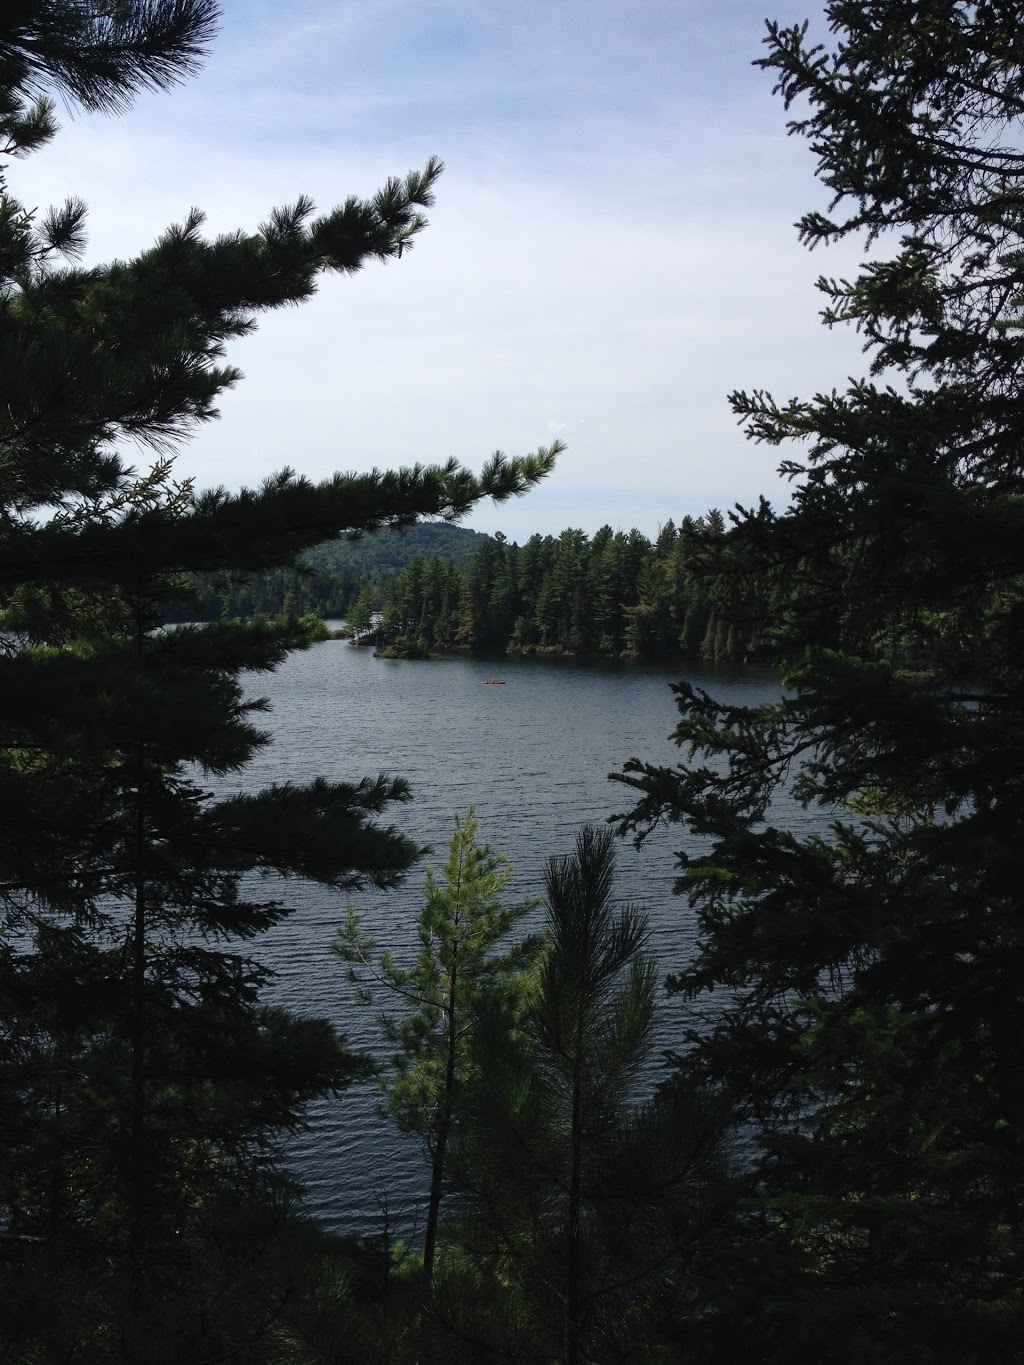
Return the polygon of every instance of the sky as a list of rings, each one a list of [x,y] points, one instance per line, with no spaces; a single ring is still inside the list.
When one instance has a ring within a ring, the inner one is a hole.
[[[856,334],[821,326],[817,276],[851,274],[860,259],[856,246],[807,253],[792,226],[804,211],[827,204],[806,143],[790,136],[770,75],[756,68],[767,16],[794,23],[821,11],[767,8],[773,0],[280,0],[224,0],[220,31],[200,75],[166,93],[141,95],[127,114],[113,118],[64,109],[56,141],[8,170],[10,191],[40,208],[76,194],[90,204],[88,263],[135,255],[194,205],[205,210],[210,233],[255,229],[273,207],[307,193],[322,211],[440,155],[446,166],[427,228],[400,261],[370,264],[354,277],[325,276],[312,302],[262,316],[257,334],[231,344],[228,357],[246,376],[220,403],[221,419],[202,428],[177,454],[176,476],[201,485],[251,486],[286,464],[309,476],[455,458],[476,469],[493,450],[522,454],[561,437],[568,447],[552,477],[519,501],[479,506],[465,524],[514,539],[606,524],[651,535],[670,518],[790,495],[775,467],[800,455],[747,442],[727,402],[733,389],[765,389],[782,399],[840,387],[867,368]]]

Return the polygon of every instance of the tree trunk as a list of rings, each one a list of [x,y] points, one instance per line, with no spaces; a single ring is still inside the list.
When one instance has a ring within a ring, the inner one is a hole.
[[[136,752],[134,853],[134,900],[131,947],[132,967],[130,1042],[131,1051],[129,1173],[129,1245],[134,1306],[138,1312],[142,1294],[142,1259],[146,1233],[146,1206],[148,1202],[148,1187],[145,1094],[145,991],[147,914],[146,893],[146,770],[144,745],[140,744]],[[144,636],[140,621],[136,638],[136,647],[141,660]]]
[[[564,1326],[564,1348],[566,1365],[579,1365],[581,1345],[580,1303],[581,1297],[581,1232],[580,1227],[582,1171],[582,1045],[581,1030],[577,1027],[572,1066],[572,1102],[570,1166],[569,1180],[567,1272],[565,1319]]]
[[[446,1148],[450,1131],[456,1078],[456,994],[457,970],[453,968],[449,983],[448,1004],[448,1029],[445,1080],[441,1095],[441,1102],[431,1167],[431,1180],[424,1248],[424,1277],[429,1290],[433,1278],[440,1205],[445,1168]]]

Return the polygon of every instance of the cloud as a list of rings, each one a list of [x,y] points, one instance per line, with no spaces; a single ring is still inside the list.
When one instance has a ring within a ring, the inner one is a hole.
[[[263,318],[259,333],[230,351],[248,378],[222,401],[223,421],[206,428],[180,453],[180,470],[204,483],[251,484],[287,462],[309,473],[457,457],[475,466],[497,447],[515,454],[564,435],[571,447],[550,482],[515,507],[480,511],[473,522],[556,531],[566,524],[621,524],[629,510],[648,532],[668,516],[786,491],[772,472],[779,456],[746,443],[725,400],[733,388],[769,388],[785,396],[839,385],[864,367],[855,336],[821,332],[812,282],[820,270],[849,274],[857,253],[810,259],[797,245],[791,222],[820,199],[807,150],[784,134],[782,110],[769,99],[766,78],[748,66],[761,38],[760,11],[744,0],[714,10],[691,3],[523,0],[521,4],[427,0],[307,0],[295,6],[229,0],[221,40],[200,79],[170,96],[147,96],[121,121],[77,117],[50,148],[10,171],[12,190],[41,205],[78,192],[90,203],[94,260],[135,253],[196,203],[206,209],[211,233],[256,227],[272,206],[309,192],[323,209],[441,153],[447,163],[430,226],[404,260],[324,283],[312,303]]]

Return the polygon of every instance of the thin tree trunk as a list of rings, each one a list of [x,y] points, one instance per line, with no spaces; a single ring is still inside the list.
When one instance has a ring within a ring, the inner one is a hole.
[[[581,1344],[580,1304],[581,1296],[581,1231],[580,1227],[581,1205],[582,1165],[582,1044],[581,1031],[578,1026],[573,1059],[571,1141],[568,1217],[569,1225],[564,1347],[566,1365],[579,1365]]]
[[[141,1258],[146,1235],[145,1206],[147,1202],[145,1084],[145,985],[147,914],[146,895],[146,840],[145,747],[140,741],[136,749],[134,851],[134,911],[132,929],[132,972],[130,1042],[131,1054],[129,1174],[129,1245],[132,1267],[133,1294],[137,1308],[141,1292]],[[136,593],[135,652],[140,667],[144,656],[145,629],[141,613],[141,596]]]
[[[134,916],[132,932],[131,1082],[130,1099],[130,1243],[133,1260],[137,1266],[145,1236],[145,1066],[145,1010],[144,1005],[146,954],[145,940],[146,930],[145,881],[140,863],[145,835],[142,796],[142,775],[140,758],[138,801],[136,816],[136,863]]]
[[[129,1178],[129,1243],[134,1311],[138,1318],[143,1293],[143,1254],[147,1231],[146,1214],[148,1192],[145,1075],[145,1035],[146,1031],[145,992],[147,914],[146,893],[146,770],[144,745],[140,740],[136,752],[134,855],[134,913],[132,929],[131,1058]],[[145,643],[145,624],[142,618],[142,594],[136,593],[135,651],[139,666],[143,663]]]
[[[53,1106],[53,1114],[54,1128],[58,1145],[57,1153],[51,1160],[49,1170],[49,1200],[48,1229],[50,1238],[55,1242],[64,1221],[66,1176],[64,1162],[65,1142],[62,1129],[63,1111],[63,1088],[58,1079]],[[64,1062],[61,1058],[60,1066],[64,1067]]]
[[[428,1290],[433,1280],[440,1206],[445,1169],[447,1143],[450,1132],[456,1076],[456,1060],[457,1034],[456,1030],[457,970],[453,968],[449,983],[448,1006],[448,1031],[445,1080],[441,1097],[441,1108],[432,1159],[430,1193],[424,1247],[424,1275]]]

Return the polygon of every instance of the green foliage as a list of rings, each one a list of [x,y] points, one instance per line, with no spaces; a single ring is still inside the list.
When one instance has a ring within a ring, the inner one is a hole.
[[[614,859],[610,831],[584,827],[571,857],[550,860],[546,880],[548,941],[524,1010],[512,1014],[504,1002],[485,999],[473,1035],[477,1064],[467,1097],[470,1119],[459,1132],[452,1169],[460,1194],[449,1235],[457,1252],[436,1300],[436,1318],[455,1343],[474,1341],[478,1350],[512,1360],[550,1358],[563,1361],[643,1359],[665,1320],[689,1314],[695,1291],[691,1270],[710,1227],[724,1214],[726,1187],[722,1144],[726,1114],[711,1092],[674,1090],[656,1105],[636,1100],[651,1046],[656,967],[646,950],[648,918],[632,905],[613,909]]]
[[[701,658],[740,661],[764,650],[763,625],[769,613],[770,595],[754,587],[736,596],[734,585],[708,572],[708,549],[725,536],[722,514],[714,510],[700,519],[685,518],[679,531],[669,522],[653,545],[635,529],[626,534],[602,527],[591,540],[580,530],[566,530],[558,537],[533,535],[523,547],[503,540],[484,543],[460,570],[438,559],[414,559],[398,576],[377,585],[375,599],[382,613],[380,636],[399,658],[409,646],[446,651],[588,654],[638,659]]]
[[[757,711],[720,705],[698,688],[679,687],[681,765],[666,769],[631,761],[624,778],[640,801],[625,823],[642,834],[653,822],[678,821],[704,840],[699,854],[680,854],[680,884],[698,924],[699,952],[673,983],[690,997],[725,989],[728,1003],[710,1034],[688,1037],[682,1072],[723,1083],[760,1134],[759,1194],[750,1225],[786,1271],[741,1309],[720,1359],[961,1362],[1015,1358],[1023,1316],[1018,1274],[1024,1247],[1021,1070],[1020,773],[1024,764],[1024,653],[1019,461],[1022,273],[1019,127],[1023,32],[1020,7],[894,0],[884,5],[830,3],[831,47],[809,47],[806,28],[769,25],[765,63],[813,150],[833,204],[800,220],[801,236],[811,247],[862,232],[892,250],[850,280],[821,279],[828,325],[851,320],[865,336],[872,374],[841,391],[779,404],[763,392],[732,397],[754,439],[805,443],[806,461],[782,466],[796,479],[792,507],[780,515],[764,505],[739,516],[708,564],[735,601],[756,585],[788,585],[770,629],[789,666],[789,696]],[[835,817],[825,838],[774,827],[772,799],[784,789]],[[741,1238],[734,1265],[752,1263]]]
[[[405,569],[413,558],[434,559],[464,567],[488,538],[481,533],[441,521],[398,527],[393,533],[375,533],[330,541],[302,552],[296,568],[269,570],[247,576],[196,574],[188,601],[170,605],[168,620],[212,620],[222,615],[248,617],[258,614],[274,615],[283,612],[286,594],[290,594],[298,607],[329,617],[351,617],[359,598],[368,593],[374,600],[373,611],[379,610],[381,589],[377,584]]]
[[[283,785],[218,801],[202,786],[204,775],[238,773],[268,739],[255,723],[266,703],[248,698],[242,676],[271,670],[323,630],[296,595],[283,616],[162,630],[169,604],[187,597],[195,574],[248,574],[293,567],[298,554],[333,537],[461,515],[481,496],[516,497],[546,474],[559,446],[516,460],[494,455],[478,475],[449,464],[334,476],[315,484],[287,470],[238,493],[175,484],[167,457],[141,478],[122,460],[128,440],[162,453],[216,415],[217,397],[239,379],[224,348],[253,329],[257,314],[309,298],[323,274],[351,274],[365,261],[399,259],[422,229],[441,165],[434,159],[365,200],[353,197],[319,218],[307,198],[273,212],[258,230],[206,239],[197,211],[136,258],[81,270],[83,206],[72,203],[37,220],[0,181],[0,447],[0,981],[0,1336],[12,1360],[257,1359],[289,1290],[239,1236],[221,1257],[218,1237],[269,1218],[290,1187],[277,1152],[280,1135],[301,1125],[308,1100],[339,1089],[367,1070],[326,1022],[268,1008],[260,998],[269,974],[250,953],[261,932],[288,917],[281,879],[305,876],[333,888],[394,887],[420,852],[380,817],[410,794],[399,778]],[[54,135],[53,105],[35,97],[48,88],[89,108],[119,108],[138,87],[164,85],[192,70],[217,14],[204,0],[93,5],[57,0],[4,7],[0,22],[0,144],[11,157],[34,149]]]
[[[413,558],[446,560],[460,567],[465,566],[491,538],[472,529],[435,521],[404,528],[392,535],[365,536],[355,539],[328,542],[305,553],[301,561],[311,568],[333,575],[346,571],[359,578],[379,578],[394,574],[406,567]]]
[[[461,1115],[461,1095],[474,1073],[473,1031],[475,1017],[486,998],[513,1009],[524,990],[529,968],[538,951],[538,940],[526,936],[500,953],[497,946],[538,903],[531,901],[507,908],[500,899],[512,875],[511,865],[489,845],[477,843],[477,822],[472,808],[463,822],[458,815],[440,882],[428,870],[418,928],[420,949],[413,967],[401,967],[389,951],[378,954],[376,942],[361,935],[359,918],[350,907],[347,925],[334,950],[350,965],[350,978],[360,985],[363,1003],[372,1003],[374,995],[367,982],[397,997],[405,1007],[401,1015],[380,1015],[383,1034],[396,1050],[391,1060],[396,1072],[385,1081],[386,1107],[402,1131],[421,1134],[432,1169],[425,1241],[424,1267],[427,1280],[432,1279],[440,1208],[447,1168],[448,1143]]]

